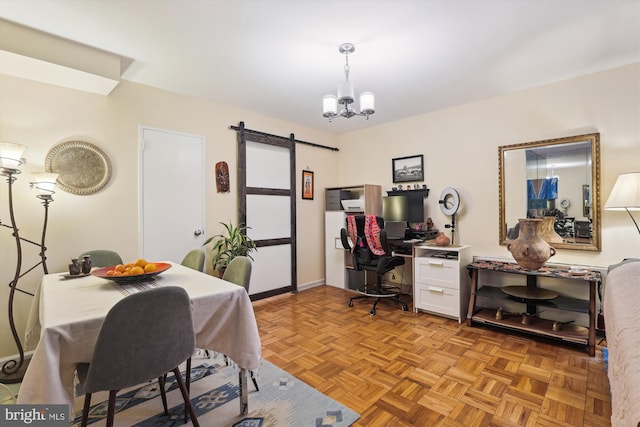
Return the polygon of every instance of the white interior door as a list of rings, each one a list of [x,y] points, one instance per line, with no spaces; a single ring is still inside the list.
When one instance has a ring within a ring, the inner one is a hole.
[[[204,175],[204,137],[163,130],[142,127],[140,141],[141,154],[140,181],[142,258],[152,261],[168,261],[181,262],[185,254],[192,249],[201,247],[203,242],[205,186]]]

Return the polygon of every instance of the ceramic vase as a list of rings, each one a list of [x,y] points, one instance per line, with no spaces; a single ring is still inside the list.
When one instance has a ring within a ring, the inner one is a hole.
[[[556,232],[554,227],[556,218],[555,216],[546,216],[542,218],[542,222],[539,227],[538,232],[539,236],[548,243],[563,243],[563,238]]]
[[[556,253],[555,249],[538,235],[538,229],[543,220],[535,218],[533,219],[519,219],[519,235],[517,239],[507,245],[507,248],[511,253],[516,262],[523,268],[530,270],[536,270],[542,267],[548,259]]]
[[[92,266],[92,261],[90,257],[91,256],[85,255],[87,256],[83,256],[83,260],[81,262],[81,270],[82,274],[86,274],[90,273]]]
[[[435,241],[436,245],[441,246],[448,246],[450,243],[450,239],[442,232],[441,232],[436,236]]]
[[[77,275],[81,274],[81,265],[78,260],[79,259],[74,258],[68,267],[69,269],[69,274],[72,275]]]

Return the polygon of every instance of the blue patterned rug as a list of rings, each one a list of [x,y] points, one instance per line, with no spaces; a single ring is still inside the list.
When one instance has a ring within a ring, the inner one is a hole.
[[[349,426],[359,418],[359,414],[342,405],[267,361],[263,360],[255,374],[260,391],[256,391],[252,382],[248,378],[249,413],[245,416],[239,416],[238,370],[234,367],[224,365],[221,357],[208,359],[197,355],[191,362],[197,367],[192,368],[191,399],[197,414],[200,425],[204,427],[282,427],[286,426],[335,427]],[[115,426],[167,427],[190,426],[191,422],[184,424],[184,403],[172,374],[166,382],[169,416],[164,414],[157,381],[119,393],[116,404]],[[104,426],[107,406],[107,394],[95,393],[92,401],[99,402],[91,407],[89,423],[95,427]],[[79,396],[75,402],[76,414],[72,426],[79,426],[84,396]]]

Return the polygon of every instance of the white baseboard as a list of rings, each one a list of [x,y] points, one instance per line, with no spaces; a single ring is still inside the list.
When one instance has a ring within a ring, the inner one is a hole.
[[[297,288],[299,292],[300,291],[301,291],[313,288],[319,286],[326,284],[324,279],[320,280],[318,280],[310,282],[300,285],[299,283]]]

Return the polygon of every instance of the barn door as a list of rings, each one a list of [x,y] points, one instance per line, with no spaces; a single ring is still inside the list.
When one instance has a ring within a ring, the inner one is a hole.
[[[296,259],[295,158],[295,141],[292,134],[289,139],[259,132],[246,130],[242,121],[238,130],[238,151],[239,222],[248,225],[247,233],[256,243],[257,253],[252,254],[254,259],[250,292],[253,300],[297,290]]]

